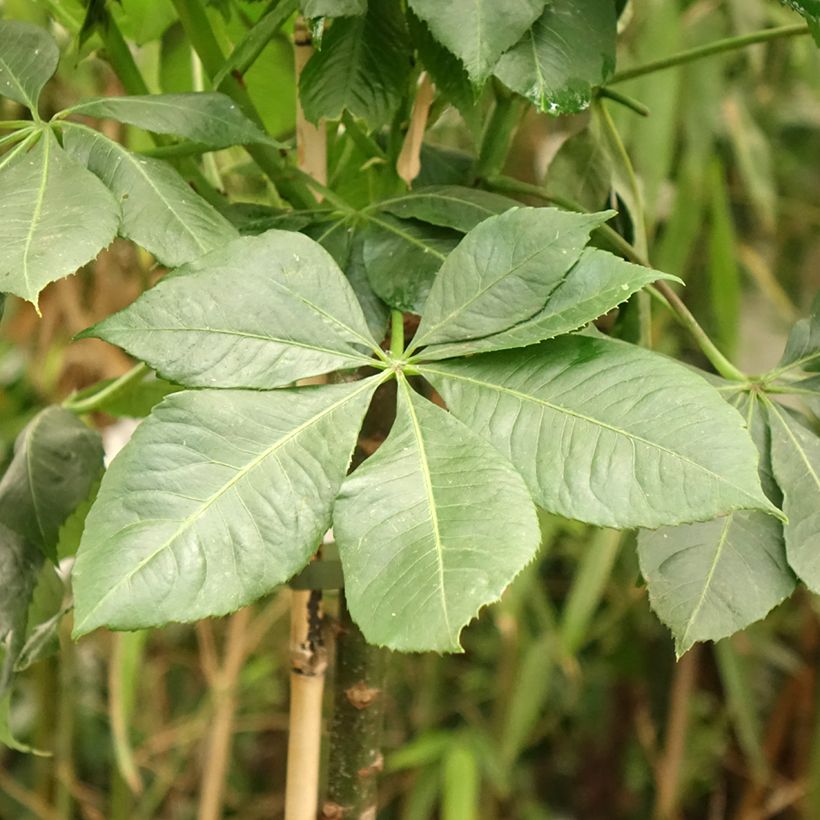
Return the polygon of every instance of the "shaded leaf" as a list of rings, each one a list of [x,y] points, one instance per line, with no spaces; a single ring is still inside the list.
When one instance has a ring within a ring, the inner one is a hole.
[[[365,14],[368,4],[368,0],[300,0],[300,8],[303,15],[307,18],[356,16]]]
[[[547,0],[508,0],[502,4],[494,0],[452,0],[448,3],[437,0],[409,0],[409,6],[416,15],[426,23],[434,37],[462,62],[472,82],[477,85],[482,84],[492,72],[496,63],[504,52],[518,42],[543,11]]]
[[[789,335],[784,353],[778,365],[778,370],[788,370],[798,368],[810,371],[820,371],[820,294],[815,298],[809,317],[802,319],[795,323]]]
[[[85,425],[69,411],[53,406],[40,412],[26,427],[17,439],[14,457],[0,483],[0,522],[18,533],[29,543],[37,546],[43,554],[55,560],[60,526],[86,496],[102,465],[103,451],[99,434]]]
[[[0,695],[0,744],[4,745],[16,751],[23,753],[34,754],[40,756],[47,756],[48,753],[37,750],[17,739],[12,732],[9,723],[11,692],[8,692],[4,695]]]
[[[258,236],[242,237],[165,277],[131,305],[84,332],[80,337],[97,337],[118,345],[147,363],[165,379],[190,386],[268,388],[281,386],[305,377],[368,364],[372,359],[360,348],[376,349],[352,288],[329,255],[320,246],[302,234],[272,230]],[[229,299],[225,288],[232,288]]]
[[[783,510],[789,520],[784,526],[787,555],[789,563],[800,579],[814,592],[820,592],[820,440],[815,434],[793,419],[785,408],[770,402],[767,407],[771,432],[771,451],[774,474],[783,495]]]
[[[334,511],[334,531],[344,569],[346,599],[352,615],[369,642],[404,651],[460,651],[459,634],[481,606],[497,600],[509,582],[534,555],[541,540],[535,510],[523,481],[508,462],[456,419],[412,391],[404,379],[399,380],[399,407],[395,425],[381,448],[346,480]]]
[[[483,221],[467,235],[447,258],[430,291],[414,346],[477,338],[501,331],[532,317],[542,309],[551,293],[578,259],[592,230],[605,222],[612,213],[584,215],[550,208],[518,208]]]
[[[266,143],[281,147],[280,143],[266,135],[255,123],[248,119],[230,98],[218,92],[193,92],[188,93],[92,98],[83,101],[61,112],[61,116],[78,115],[111,119],[160,134],[174,134],[213,149],[245,144]]]
[[[509,88],[527,98],[542,111],[557,115],[576,113],[589,107],[592,96],[592,88],[603,83],[613,73],[615,62],[616,20],[614,4],[606,0],[553,0],[532,27],[511,50],[502,56],[494,72]]]
[[[627,262],[604,251],[588,247],[563,280],[549,296],[543,309],[531,318],[523,321],[502,332],[473,340],[430,346],[417,357],[421,360],[433,360],[485,351],[523,347],[579,329],[623,302],[642,287],[659,279],[680,280],[670,275]]]
[[[363,16],[347,17],[336,20],[324,36],[321,50],[314,53],[302,72],[299,84],[301,102],[306,118],[315,123],[322,119],[339,119],[345,110],[362,119],[373,129],[385,124],[397,109],[406,90],[411,65],[409,40],[398,4],[391,0],[380,3]]]
[[[394,308],[413,313],[420,313],[432,286],[437,273],[448,256],[458,244],[460,235],[450,229],[429,225],[413,220],[401,220],[388,215],[377,216],[369,214],[365,225],[360,232],[363,244],[362,252],[366,273],[374,292],[386,303]]]
[[[119,205],[101,181],[68,156],[60,147],[50,130],[45,130],[32,150],[17,155],[0,173],[0,290],[13,293],[36,304],[41,290],[49,283],[72,273],[96,257],[115,237],[119,220]]]
[[[59,51],[53,38],[43,29],[30,23],[14,20],[0,20],[0,94],[26,106],[33,112],[37,111],[38,100],[43,87],[56,71],[59,59]]]
[[[481,190],[458,186],[429,186],[380,202],[379,208],[401,218],[412,218],[431,224],[454,229],[465,233],[471,230],[488,217],[500,214],[520,204],[516,201],[501,195]]]
[[[141,425],[106,473],[96,502],[89,515],[72,576],[76,602],[75,636],[104,625],[117,629],[134,629],[225,614],[249,603],[290,578],[307,563],[330,524],[331,506],[346,473],[362,419],[378,380],[372,379],[355,383],[270,392],[201,390],[168,396]]]
[[[69,153],[102,180],[121,205],[122,217],[119,233],[152,253],[160,263],[172,267],[184,264],[222,246],[239,235],[236,229],[207,202],[195,192],[173,167],[159,160],[136,156],[119,144],[88,128],[77,126],[65,129],[64,146]]]
[[[784,4],[789,6],[803,16],[808,22],[809,28],[817,44],[820,45],[820,0],[781,0]]]
[[[617,528],[646,527],[708,519],[741,508],[775,511],[761,490],[757,473],[757,454],[737,411],[725,404],[717,392],[687,368],[649,351],[605,338],[571,335],[521,350],[484,354],[466,359],[418,366],[423,375],[434,383],[452,411],[475,431],[491,441],[522,473],[537,503],[551,512],[595,524]]]

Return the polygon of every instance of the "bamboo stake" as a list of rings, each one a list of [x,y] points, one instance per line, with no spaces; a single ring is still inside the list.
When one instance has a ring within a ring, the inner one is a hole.
[[[290,679],[291,696],[285,804],[285,820],[316,820],[318,807],[323,693],[327,659],[321,631],[321,591],[293,591],[291,600]],[[327,180],[327,153],[326,134],[322,124],[315,126],[307,121],[297,97],[297,155],[299,168],[324,185]],[[309,30],[300,17],[294,31],[294,54],[297,80],[313,50]]]

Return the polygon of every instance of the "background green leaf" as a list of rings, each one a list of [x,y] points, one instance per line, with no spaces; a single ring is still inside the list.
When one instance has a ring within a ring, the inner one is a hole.
[[[56,43],[48,33],[38,26],[25,22],[14,20],[0,20],[0,94],[24,105],[36,113],[40,94],[44,86],[56,71],[59,59],[59,53]]]

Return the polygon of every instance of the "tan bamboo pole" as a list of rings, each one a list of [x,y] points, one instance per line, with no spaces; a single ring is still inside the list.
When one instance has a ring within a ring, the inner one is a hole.
[[[290,672],[290,714],[285,809],[285,820],[315,820],[318,810],[323,696],[327,657],[321,634],[321,591],[294,591],[291,605]],[[306,122],[297,94],[297,115],[296,142],[299,167],[324,185],[327,176],[326,139],[325,128]],[[312,51],[310,32],[301,17],[297,22],[294,33],[295,64],[297,80]]]

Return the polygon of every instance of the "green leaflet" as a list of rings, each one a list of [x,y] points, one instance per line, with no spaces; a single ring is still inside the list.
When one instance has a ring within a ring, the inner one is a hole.
[[[762,618],[794,590],[795,580],[787,562],[782,523],[771,516],[755,511],[736,511],[714,521],[639,531],[638,550],[642,573],[647,581],[652,608],[673,633],[679,657],[697,641],[719,640]],[[762,484],[772,501],[777,500],[778,490],[773,481],[769,456],[770,434],[764,408],[756,401],[745,398],[741,406],[760,455],[760,475]]]
[[[459,186],[444,186],[424,187],[379,203],[379,208],[401,218],[420,220],[429,224],[450,228],[466,233],[488,218],[502,213],[520,205],[517,201],[495,193]]]
[[[795,323],[789,335],[784,353],[778,365],[778,371],[792,370],[798,368],[810,371],[820,371],[820,295],[813,302],[810,316]]]
[[[40,27],[24,22],[12,20],[0,20],[0,94],[24,105],[35,113],[42,88],[55,72],[59,61],[59,51],[52,37]]]
[[[514,91],[526,97],[542,111],[557,115],[576,113],[589,107],[593,87],[601,84],[613,73],[615,62],[616,19],[614,4],[605,0],[552,0],[530,30],[525,33],[518,44],[502,57],[495,69],[495,75]]]
[[[501,3],[496,0],[452,0],[445,2],[438,0],[409,0],[409,6],[416,15],[427,24],[433,36],[462,62],[472,82],[480,86],[492,72],[501,55],[519,40],[540,15],[546,4],[546,0],[507,0]]]
[[[367,10],[368,0],[300,0],[300,8],[303,15],[307,18],[356,16],[363,15]]]
[[[784,4],[789,6],[803,16],[808,22],[810,30],[817,44],[820,45],[820,0],[781,0]]]
[[[399,411],[392,431],[380,449],[346,480],[334,511],[334,529],[344,569],[346,597],[352,616],[370,642],[404,651],[459,651],[459,634],[480,607],[497,600],[513,578],[534,555],[541,540],[535,510],[521,477],[501,455],[457,420],[412,391],[403,377],[399,380]]]
[[[418,360],[434,360],[486,351],[523,347],[579,329],[623,302],[642,287],[659,279],[679,281],[676,277],[626,262],[607,252],[588,247],[563,280],[550,294],[543,309],[532,317],[504,331],[478,339],[431,346],[423,350],[418,356]]]
[[[601,225],[611,216],[611,212],[585,215],[549,208],[517,208],[487,219],[478,224],[446,259],[430,291],[413,347],[445,342],[475,339],[501,331],[532,317],[542,309],[547,299],[578,259],[593,229]]]
[[[50,130],[44,130],[35,146],[26,153],[20,152],[0,172],[0,291],[11,292],[37,305],[39,292],[49,283],[70,274],[96,257],[115,237],[119,220],[119,205],[101,181],[68,156],[60,147]]]
[[[345,110],[362,119],[373,129],[385,124],[396,111],[406,90],[411,65],[409,41],[404,20],[397,2],[393,0],[382,0],[366,14],[336,20],[323,38],[322,48],[313,55],[302,72],[299,85],[301,102],[307,120],[318,123],[321,118],[338,119]]]
[[[30,544],[35,545],[46,556],[56,561],[56,547],[61,525],[79,503],[85,499],[102,466],[103,453],[99,434],[85,425],[70,412],[58,407],[49,407],[39,413],[26,427],[17,439],[14,458],[0,482],[0,522],[22,536]]]
[[[128,307],[81,334],[114,342],[150,365],[163,377],[187,386],[271,388],[288,384],[300,378],[368,364],[371,352],[377,349],[352,288],[330,256],[312,240],[298,233],[272,230],[258,236],[242,237],[174,272]]]
[[[220,247],[238,236],[237,230],[207,202],[198,195],[173,167],[162,161],[134,155],[122,146],[91,129],[69,123],[64,130],[64,145],[67,152],[101,179],[114,195],[122,208],[122,220],[119,230],[120,235],[135,242],[153,254],[161,264],[178,267]]]
[[[61,116],[80,115],[112,119],[156,133],[178,135],[212,149],[226,148],[230,146],[261,143],[281,147],[280,143],[266,135],[256,124],[247,118],[230,98],[218,92],[198,92],[190,93],[113,97],[87,99],[61,112]]]
[[[801,580],[814,592],[820,591],[820,439],[792,417],[786,409],[772,402],[768,402],[767,410],[771,432],[771,455],[774,474],[783,494],[783,510],[789,520],[784,526],[787,555],[790,565]]]
[[[362,244],[362,257],[368,280],[375,294],[392,308],[420,314],[438,272],[459,241],[459,234],[448,228],[425,224],[414,220],[401,220],[387,214],[366,214],[367,223],[358,231]]]
[[[698,376],[673,361],[637,347],[607,339],[578,336],[567,336],[518,351],[484,354],[466,359],[420,365],[418,370],[434,384],[456,416],[495,445],[521,471],[537,503],[549,511],[594,524],[618,528],[645,527],[710,519],[738,508],[777,512],[762,492],[757,473],[757,454],[738,413]]]
[[[347,384],[266,392],[201,390],[170,395],[152,413],[113,462],[103,480],[96,503],[89,514],[74,571],[76,637],[104,625],[117,629],[134,629],[225,614],[251,602],[297,573],[308,561],[329,526],[332,505],[347,469],[362,419],[379,378]]]

